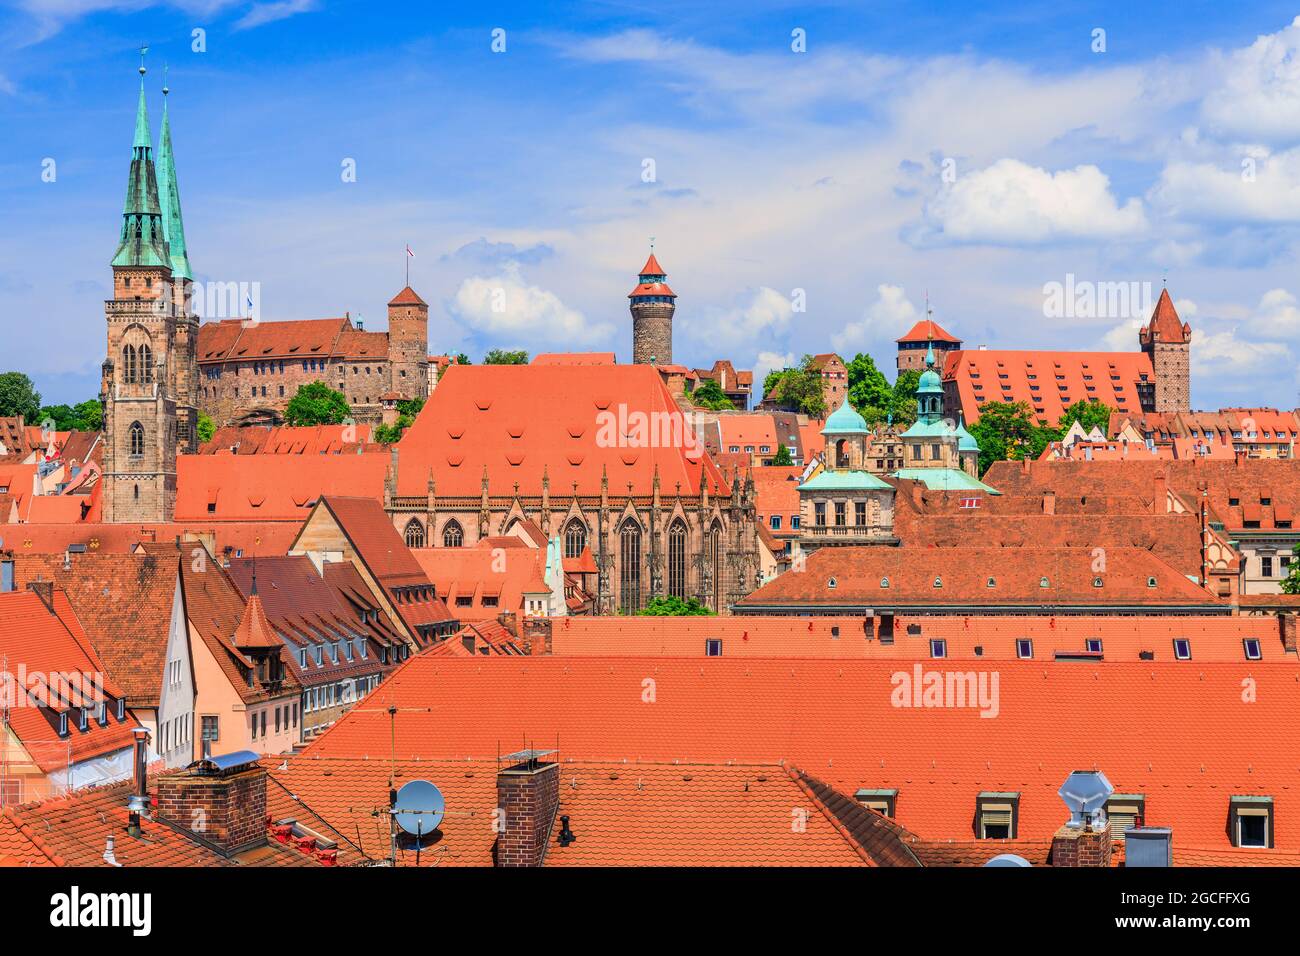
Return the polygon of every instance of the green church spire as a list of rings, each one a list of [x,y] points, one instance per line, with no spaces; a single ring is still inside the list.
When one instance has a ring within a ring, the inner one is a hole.
[[[145,97],[143,55],[148,51],[146,46],[141,49],[142,62],[140,67],[141,83],[130,170],[120,242],[112,261],[113,266],[171,267],[170,258],[167,252],[152,154],[151,137]]]
[[[160,137],[157,176],[164,239],[166,240],[174,279],[193,279],[187,252],[172,146],[168,106],[169,89],[166,82],[166,67],[164,67],[164,107]]]

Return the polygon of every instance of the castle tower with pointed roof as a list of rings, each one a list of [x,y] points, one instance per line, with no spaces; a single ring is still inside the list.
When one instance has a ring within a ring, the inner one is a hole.
[[[189,322],[184,305],[179,306],[172,279],[177,266],[188,272],[173,169],[163,181],[169,195],[165,205],[160,198],[159,176],[155,166],[145,95],[142,49],[141,82],[125,206],[119,244],[112,260],[113,298],[106,301],[107,357],[102,367],[101,396],[104,412],[104,520],[110,522],[164,522],[172,520],[176,493],[176,458],[181,416],[189,428],[186,443],[194,433],[194,409],[181,404],[182,383],[192,372],[193,356],[177,355],[177,340],[189,341],[178,330]],[[172,227],[181,253],[175,259],[166,235]]]
[[[405,399],[426,398],[428,393],[428,305],[408,284],[388,304],[388,354],[391,378],[391,391]]]
[[[633,362],[638,364],[672,365],[672,326],[676,295],[666,283],[666,275],[652,251],[638,277],[638,284],[629,295],[633,327]]]
[[[1159,297],[1150,322],[1139,331],[1139,341],[1142,351],[1150,357],[1155,379],[1154,411],[1161,413],[1190,412],[1190,348],[1191,328],[1179,318],[1166,287]]]

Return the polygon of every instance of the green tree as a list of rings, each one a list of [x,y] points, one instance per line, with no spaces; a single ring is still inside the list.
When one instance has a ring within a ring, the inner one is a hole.
[[[848,378],[848,395],[851,405],[872,425],[885,420],[892,405],[893,390],[883,373],[879,371],[872,356],[859,352],[846,366]]]
[[[695,407],[713,410],[734,410],[736,406],[732,400],[725,395],[717,382],[710,379],[705,379],[689,394]]]
[[[647,603],[637,614],[644,616],[694,616],[711,615],[715,613],[694,598],[684,599],[674,596],[652,598]]]
[[[1074,403],[1065,410],[1058,422],[1062,434],[1069,429],[1075,421],[1079,421],[1084,431],[1089,432],[1095,427],[1105,436],[1108,432],[1112,409],[1104,403],[1079,400]]]
[[[214,420],[205,412],[199,411],[196,431],[200,443],[205,443],[211,441],[215,434],[216,428]]]
[[[7,372],[0,375],[0,416],[7,417],[22,416],[27,424],[38,425],[40,422],[41,398],[30,378],[22,372]]]
[[[790,466],[793,464],[791,454],[787,445],[781,444],[773,458],[771,464],[774,466]]]
[[[39,417],[33,424],[51,422],[54,431],[98,431],[102,426],[102,408],[98,399],[91,399],[72,406],[64,404],[45,406],[40,410]]]
[[[805,355],[797,368],[774,371],[767,376],[764,383],[765,395],[773,399],[780,407],[803,413],[815,418],[823,417],[827,411],[822,386],[820,371],[812,366],[812,355]]]
[[[528,364],[530,354],[524,350],[512,350],[492,349],[484,356],[483,365],[521,365]]]
[[[341,424],[352,415],[344,394],[331,388],[322,381],[317,380],[306,385],[301,386],[288,404],[285,415],[286,423],[292,426],[306,425]]]
[[[893,421],[896,427],[904,429],[916,422],[918,411],[918,404],[915,396],[919,385],[920,369],[908,369],[899,373],[892,389],[890,410],[893,414]]]
[[[1296,544],[1292,550],[1293,556],[1290,562],[1288,575],[1280,583],[1281,590],[1284,594],[1295,595],[1300,595],[1300,544]]]
[[[1040,425],[1026,401],[1012,403],[990,402],[980,406],[980,419],[967,428],[981,448],[979,468],[981,475],[994,461],[1005,460],[1037,459],[1050,441],[1058,440],[1061,434],[1058,429]]]

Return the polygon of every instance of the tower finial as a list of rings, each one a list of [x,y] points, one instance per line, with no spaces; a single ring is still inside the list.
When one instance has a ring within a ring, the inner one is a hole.
[[[163,95],[165,96],[169,93],[168,78],[168,65],[165,61],[164,66],[164,71],[163,75],[164,79],[162,90]]]
[[[142,78],[143,78],[147,71],[145,64],[145,55],[147,54],[149,49],[147,45],[142,44],[139,49],[139,53],[141,58],[141,63],[138,71]]]

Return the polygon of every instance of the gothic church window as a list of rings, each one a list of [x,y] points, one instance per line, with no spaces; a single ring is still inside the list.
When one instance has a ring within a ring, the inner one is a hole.
[[[668,592],[670,596],[686,599],[686,550],[687,530],[684,523],[679,519],[674,522],[669,531],[668,562]]]
[[[129,454],[134,457],[142,457],[144,453],[144,431],[143,427],[139,421],[134,421],[129,428]]]
[[[425,534],[423,526],[418,519],[412,518],[405,527],[405,543],[410,548],[423,548],[425,544]]]
[[[586,545],[587,533],[585,525],[579,519],[575,518],[568,523],[565,530],[565,558],[579,558]]]
[[[458,522],[452,520],[444,527],[443,536],[443,547],[456,548],[463,546],[463,531]]]

